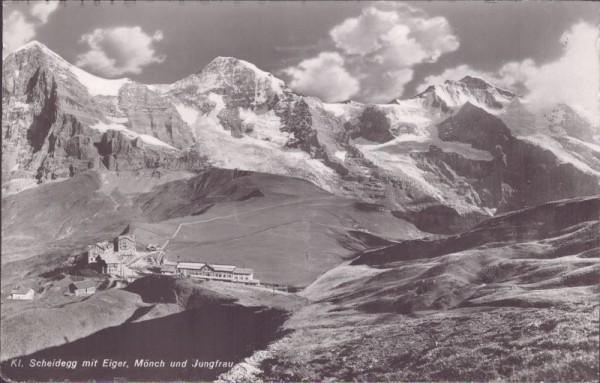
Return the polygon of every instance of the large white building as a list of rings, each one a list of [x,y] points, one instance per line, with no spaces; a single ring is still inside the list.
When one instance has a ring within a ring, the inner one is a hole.
[[[223,265],[193,262],[178,262],[176,268],[176,274],[186,276],[211,280],[216,280],[250,284],[258,284],[261,282],[253,277],[253,269],[247,268],[242,268],[231,265]]]

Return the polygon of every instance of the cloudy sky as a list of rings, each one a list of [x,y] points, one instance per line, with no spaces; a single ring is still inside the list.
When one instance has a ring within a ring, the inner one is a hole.
[[[387,102],[397,97],[408,98],[430,85],[449,79],[457,80],[468,74],[479,76],[528,97],[532,103],[551,101],[566,102],[597,110],[599,78],[598,40],[599,3],[582,2],[315,2],[149,2],[92,4],[87,2],[63,4],[30,2],[4,2],[3,17],[3,55],[33,39],[40,41],[69,61],[90,72],[105,77],[127,77],[147,83],[170,83],[200,70],[216,56],[232,56],[249,61],[285,80],[288,85],[300,93],[317,96],[330,102],[352,99],[365,102]]]

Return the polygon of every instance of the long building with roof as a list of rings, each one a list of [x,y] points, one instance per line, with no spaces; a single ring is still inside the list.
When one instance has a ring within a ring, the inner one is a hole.
[[[225,281],[238,283],[253,284],[255,285],[261,282],[253,277],[254,270],[250,268],[241,268],[236,266],[204,263],[196,262],[178,262],[174,272],[179,275],[204,279]]]

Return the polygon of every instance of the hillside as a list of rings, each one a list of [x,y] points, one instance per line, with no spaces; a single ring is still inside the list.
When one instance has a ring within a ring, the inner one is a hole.
[[[278,356],[262,364],[265,379],[293,379],[297,377],[355,377],[366,380],[570,380],[595,380],[598,373],[598,283],[600,244],[597,234],[600,227],[600,197],[555,202],[489,219],[466,233],[439,239],[411,240],[364,252],[351,262],[328,271],[302,293],[312,304],[293,316],[285,325],[297,332],[277,346]]]
[[[371,237],[404,239],[422,235],[414,226],[384,210],[362,204],[357,201],[332,195],[305,181],[281,176],[228,170],[212,169],[195,175],[182,173],[174,181],[175,173],[161,176],[139,173],[115,175],[107,172],[91,172],[81,173],[66,181],[47,184],[2,198],[3,244],[3,287],[19,279],[58,268],[72,255],[84,252],[88,244],[107,238],[113,238],[131,225],[141,246],[153,243],[164,244],[168,239],[167,256],[170,260],[205,261],[246,265],[256,269],[258,277],[267,281],[303,286],[313,281],[319,274],[351,256],[355,251],[367,248]],[[55,202],[48,208],[41,195]],[[185,225],[171,238],[180,224]],[[30,239],[35,239],[35,246],[31,245]]]
[[[250,267],[255,270],[255,277],[265,282],[304,287],[325,271],[352,257],[355,252],[403,239],[418,237],[424,235],[411,224],[393,216],[391,212],[353,200],[333,195],[304,180],[274,175],[222,169],[211,169],[198,173],[121,172],[93,171],[79,173],[65,181],[48,183],[2,198],[2,313],[3,333],[15,335],[3,337],[3,359],[59,345],[121,323],[146,306],[134,295],[118,290],[103,291],[86,300],[64,296],[67,286],[82,275],[95,278],[97,285],[110,285],[106,277],[87,267],[85,253],[88,244],[116,237],[127,228],[135,234],[140,249],[153,242],[163,246],[168,260],[209,262]],[[10,290],[17,285],[35,288],[36,301],[28,303],[5,301]],[[89,310],[92,317],[71,314],[87,310],[91,305],[108,314],[114,311],[107,306],[119,307],[119,315],[94,315],[96,308]],[[171,306],[150,308],[150,315],[159,318],[173,313]],[[32,329],[41,327],[56,329],[40,339]]]
[[[289,295],[274,299],[268,290],[237,286],[235,292],[227,292],[228,286],[221,290],[219,282],[205,284],[179,278],[154,276],[140,279],[124,290],[113,289],[101,292],[79,302],[52,308],[32,310],[24,314],[3,318],[2,331],[9,334],[3,337],[2,360],[3,377],[16,380],[34,377],[45,378],[46,369],[14,368],[6,358],[26,355],[30,358],[52,360],[58,358],[77,362],[79,367],[72,369],[58,369],[53,371],[53,377],[72,380],[108,379],[116,374],[138,380],[163,379],[214,379],[232,364],[279,336],[278,328],[291,312],[304,302],[301,298]],[[205,370],[178,367],[159,369],[135,367],[135,359],[175,361],[189,359],[189,366],[194,361],[193,357],[207,361],[220,359],[224,364]],[[108,368],[91,368],[82,366],[82,361],[96,358],[127,361],[130,367]],[[34,326],[54,329],[44,334],[23,331]],[[151,346],[158,340],[161,347]],[[14,326],[18,320],[22,326]]]

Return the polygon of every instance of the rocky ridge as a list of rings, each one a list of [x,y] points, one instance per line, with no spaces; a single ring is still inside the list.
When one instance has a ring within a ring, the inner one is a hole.
[[[211,167],[249,170],[304,178],[333,193],[357,198],[415,222],[425,229],[444,232],[460,230],[497,211],[524,207],[554,199],[599,193],[600,157],[597,129],[571,107],[559,105],[544,113],[529,112],[516,95],[472,77],[433,86],[410,100],[398,100],[386,105],[367,105],[358,103],[326,104],[315,98],[298,95],[286,87],[283,81],[247,62],[229,57],[218,57],[200,71],[172,84],[146,85],[127,79],[105,80],[73,66],[39,42],[31,42],[3,60],[3,172],[6,181],[25,179],[47,180],[67,178],[85,170],[103,168],[113,171],[144,169],[195,170]],[[433,217],[441,213],[455,224],[441,228]]]

